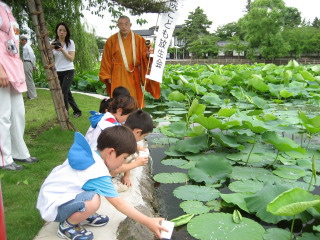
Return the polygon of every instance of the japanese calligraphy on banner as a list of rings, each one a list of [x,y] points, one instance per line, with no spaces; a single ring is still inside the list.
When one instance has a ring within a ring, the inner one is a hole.
[[[174,30],[179,16],[179,12],[182,7],[183,0],[170,0],[167,4],[170,10],[167,12],[161,14],[161,19],[157,35],[156,34],[156,39],[153,57],[153,62],[151,68],[150,75],[146,75],[147,78],[161,83],[162,81],[163,72],[165,65],[168,48],[169,47],[172,36]]]

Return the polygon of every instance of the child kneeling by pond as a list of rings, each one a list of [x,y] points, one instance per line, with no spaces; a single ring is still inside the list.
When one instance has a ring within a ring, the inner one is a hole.
[[[45,180],[40,190],[37,203],[37,206],[43,219],[47,221],[51,221],[60,222],[58,229],[58,236],[62,238],[73,239],[89,240],[93,239],[93,233],[82,227],[81,225],[102,226],[108,223],[109,219],[107,216],[94,213],[99,209],[101,202],[100,196],[103,196],[119,211],[136,221],[147,226],[160,239],[160,230],[167,231],[160,225],[160,221],[164,218],[151,218],[141,213],[131,205],[121,198],[112,183],[109,171],[117,169],[125,160],[128,156],[136,151],[137,147],[136,140],[131,130],[124,126],[114,126],[114,127],[103,130],[98,139],[97,150],[92,150],[82,134],[76,132],[73,144],[69,151],[67,160],[61,165],[55,167]]]

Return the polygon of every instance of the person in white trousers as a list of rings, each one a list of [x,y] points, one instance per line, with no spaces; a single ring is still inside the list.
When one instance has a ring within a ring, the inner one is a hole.
[[[25,77],[23,68],[23,64],[19,56],[19,29],[15,19],[12,14],[10,7],[0,0],[0,83],[0,169],[13,170],[22,170],[24,167],[15,163],[17,161],[28,163],[36,162],[38,160],[31,156],[23,138],[25,125],[25,111],[22,93],[23,92],[27,91]]]
[[[20,44],[22,45],[22,49],[23,53],[22,52],[23,65],[26,79],[27,89],[27,98],[31,100],[36,98],[37,96],[35,85],[33,78],[33,71],[37,71],[36,64],[36,58],[33,50],[28,42],[28,40],[26,36],[20,36]]]

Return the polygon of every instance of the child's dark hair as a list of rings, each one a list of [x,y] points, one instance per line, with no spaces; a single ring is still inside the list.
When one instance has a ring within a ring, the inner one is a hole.
[[[105,113],[107,108],[108,111],[109,107],[109,106],[111,102],[113,99],[111,98],[107,99],[107,98],[103,99],[102,100],[100,103],[99,113]]]
[[[129,127],[132,130],[136,129],[140,129],[142,130],[141,134],[150,133],[152,132],[154,127],[153,125],[153,121],[149,113],[146,112],[140,109],[135,111],[130,114],[125,122],[125,126]]]
[[[137,101],[131,96],[126,96],[120,95],[112,100],[108,108],[108,112],[112,113],[116,113],[117,111],[117,109],[122,108],[122,115],[125,115],[129,114],[138,109]]]
[[[111,101],[115,98],[121,95],[128,96],[130,96],[130,92],[125,87],[119,86],[114,89],[112,94],[112,98],[107,99],[103,99],[100,103],[99,113],[105,113],[109,108]]]
[[[114,148],[116,152],[116,156],[118,157],[120,155],[124,153],[128,153],[130,155],[136,152],[137,148],[137,145],[136,140],[133,133],[128,127],[122,126],[113,126],[115,127],[110,127],[103,130],[100,134],[97,140],[97,149],[101,151],[102,151],[106,148]]]
[[[112,98],[118,97],[118,96],[122,95],[126,96],[130,96],[130,93],[127,88],[126,88],[122,86],[118,86],[120,87],[116,87],[113,91],[112,94]]]

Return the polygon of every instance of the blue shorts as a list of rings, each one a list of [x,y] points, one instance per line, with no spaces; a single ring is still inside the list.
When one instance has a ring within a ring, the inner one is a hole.
[[[73,213],[77,212],[81,212],[85,211],[85,204],[84,202],[92,199],[96,193],[92,191],[85,191],[83,192],[78,194],[75,199],[71,200],[70,201],[63,204],[58,207],[58,211],[56,219],[53,221],[57,222],[61,222],[69,218]]]

